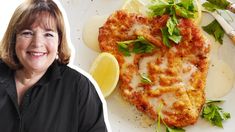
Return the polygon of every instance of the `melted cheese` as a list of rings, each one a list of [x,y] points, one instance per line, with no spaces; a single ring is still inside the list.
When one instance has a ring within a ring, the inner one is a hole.
[[[142,74],[147,74],[148,72],[148,65],[150,62],[154,62],[156,60],[156,56],[148,56],[150,57],[146,57],[140,60],[139,65],[139,73]]]
[[[125,59],[125,63],[128,64],[132,64],[134,62],[134,58],[135,54],[131,53],[131,56],[128,56],[123,59]]]
[[[189,71],[184,73],[182,72],[181,71],[181,75],[180,75],[182,79],[182,81],[184,84],[188,84],[190,79],[191,79],[193,73],[197,71],[198,70],[197,67],[192,64],[188,63],[183,63],[183,69],[186,68],[186,69],[189,68]]]
[[[131,81],[130,85],[133,89],[134,88],[138,87],[139,82],[140,84],[141,79],[139,75],[135,74],[134,74]]]

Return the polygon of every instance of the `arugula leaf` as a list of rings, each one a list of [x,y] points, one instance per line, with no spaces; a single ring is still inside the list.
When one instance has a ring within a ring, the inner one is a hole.
[[[223,128],[222,121],[226,120],[230,118],[230,113],[224,112],[221,107],[218,106],[213,103],[223,102],[219,100],[211,101],[211,100],[207,102],[203,108],[201,117],[207,120],[212,124],[214,125],[222,128],[222,126]]]
[[[214,5],[219,9],[226,9],[230,3],[226,0],[206,0],[209,2]]]
[[[136,54],[141,53],[151,53],[155,47],[154,45],[153,45],[142,36],[138,36],[137,39],[133,40],[129,40],[125,41],[117,42],[118,46],[118,51],[122,53],[125,56],[130,56],[131,54],[131,52],[138,53]],[[133,49],[130,48],[133,47]]]
[[[216,41],[219,41],[220,44],[223,44],[223,39],[222,39],[224,35],[225,32],[224,31],[220,25],[215,19],[214,21],[213,21],[209,24],[206,26],[204,26],[202,27],[204,31],[206,31],[208,34],[213,35]]]

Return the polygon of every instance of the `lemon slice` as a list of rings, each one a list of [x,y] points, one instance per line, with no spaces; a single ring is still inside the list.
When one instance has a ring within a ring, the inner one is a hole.
[[[108,97],[112,92],[115,88],[118,82],[119,78],[119,67],[118,62],[115,57],[112,54],[104,52],[100,54],[99,54],[97,58],[95,60],[91,66],[90,71],[90,73],[94,79],[95,79],[99,86],[104,96],[104,97]]]

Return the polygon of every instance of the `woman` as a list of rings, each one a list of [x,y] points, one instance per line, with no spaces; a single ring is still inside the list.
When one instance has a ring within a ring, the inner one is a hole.
[[[105,122],[104,121],[102,103],[92,83],[84,76],[80,73],[68,67],[70,57],[70,53],[66,38],[65,25],[63,19],[62,14],[56,4],[51,0],[28,0],[21,4],[15,11],[11,19],[0,45],[0,132],[14,132],[18,131],[23,132],[103,132],[107,131]]]

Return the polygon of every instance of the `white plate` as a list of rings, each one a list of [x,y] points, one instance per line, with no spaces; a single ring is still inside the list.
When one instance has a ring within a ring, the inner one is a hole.
[[[108,15],[121,7],[125,0],[61,0],[62,3],[66,10],[70,25],[71,40],[75,48],[76,54],[74,63],[78,66],[86,71],[88,71],[91,64],[94,58],[99,54],[88,48],[84,43],[82,37],[82,32],[84,24],[94,15]],[[107,98],[108,112],[110,122],[111,126],[113,132],[155,132],[155,125],[148,127],[150,126],[143,125],[143,117],[140,117],[137,111],[120,97],[116,90],[111,96]],[[232,118],[227,121],[223,122],[224,128],[213,127],[207,122],[201,119],[199,119],[197,123],[191,126],[185,128],[187,132],[235,132],[235,124],[234,126],[235,118],[235,106],[233,101],[235,100],[235,88],[231,88],[233,89],[225,96],[221,99],[227,100],[222,106],[225,111],[230,113]],[[223,45],[219,46],[218,52],[219,58],[229,65],[234,72],[235,70],[235,47],[227,36],[225,36]],[[6,19],[10,18],[5,16],[2,11],[11,10],[1,7],[10,7],[5,4],[1,4],[0,9],[0,20]],[[208,14],[203,14],[202,25],[206,25],[214,19]],[[207,35],[206,36],[211,40],[214,45],[219,43],[215,43],[213,38]],[[7,23],[0,23],[0,26],[4,25]],[[18,0],[9,0],[9,2],[12,1],[16,2]],[[233,19],[235,20],[235,15],[233,15]],[[1,36],[3,31],[1,28]],[[235,22],[232,23],[235,25]]]
[[[70,21],[72,41],[76,49],[76,57],[75,64],[76,64],[85,70],[88,71],[91,64],[94,59],[98,53],[91,50],[92,49],[87,48],[82,39],[82,32],[84,24],[93,16],[98,15],[108,15],[121,7],[124,1],[125,0],[85,0],[87,1],[81,0],[78,1],[74,0],[62,1],[67,11]],[[117,90],[108,98],[107,97],[108,113],[111,126],[113,132],[155,132],[155,125],[148,127],[150,126],[143,125],[144,119],[140,117],[137,111],[119,96]],[[185,128],[187,132],[235,132],[235,126],[234,124],[235,120],[235,106],[233,102],[235,99],[235,87],[226,96],[221,99],[227,100],[222,106],[224,110],[231,113],[232,118],[227,121],[223,122],[224,128],[219,128],[211,126],[209,123],[201,119],[194,125]],[[231,67],[234,72],[235,70],[235,47],[226,35],[224,38],[224,44],[219,47],[219,57]],[[202,25],[206,25],[214,19],[208,14],[203,14]],[[215,43],[213,38],[207,35],[211,39],[214,44],[220,45],[217,43]]]

